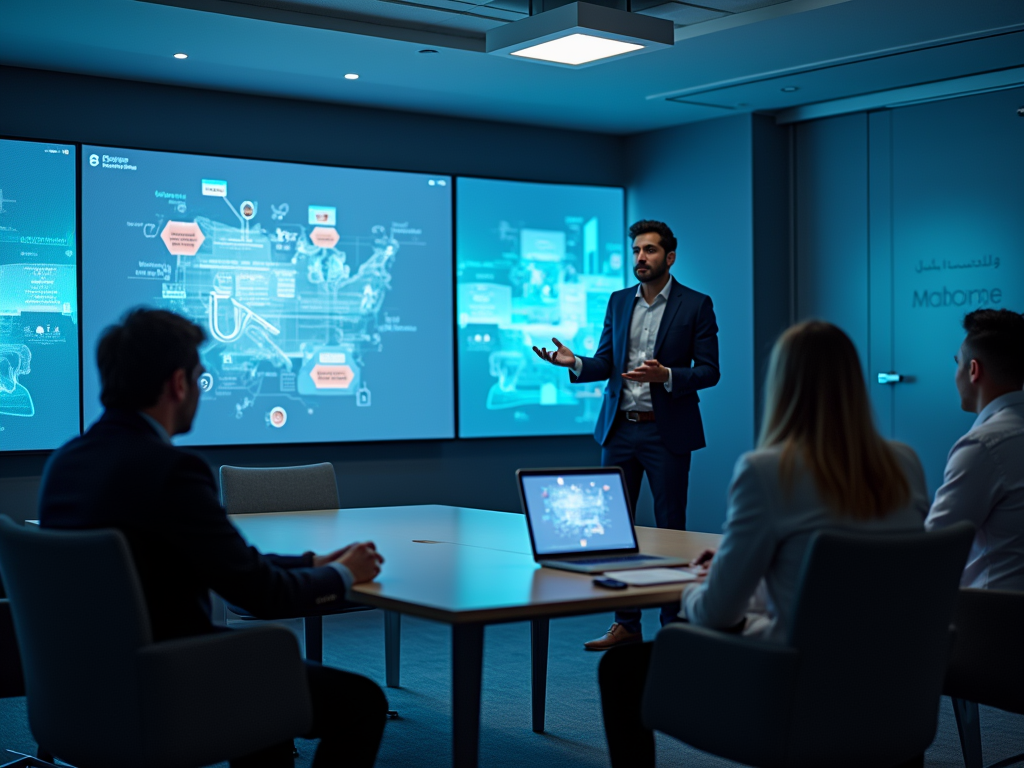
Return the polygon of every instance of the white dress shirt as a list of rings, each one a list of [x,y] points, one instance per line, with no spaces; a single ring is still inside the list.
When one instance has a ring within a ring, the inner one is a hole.
[[[654,348],[665,310],[675,280],[671,278],[650,305],[643,297],[643,285],[638,285],[631,319],[626,362],[628,370],[632,370],[642,365],[645,360],[654,359]],[[632,381],[625,378],[619,410],[624,411],[653,411],[649,383]],[[574,373],[578,376],[582,373],[583,362],[577,355],[573,368]],[[672,374],[669,368],[668,379],[664,384],[665,391],[672,392]]]
[[[1024,392],[1011,392],[995,399],[982,410],[971,429],[953,447],[948,457],[943,484],[937,492],[925,525],[928,530],[941,529],[962,520],[971,521],[978,528],[961,581],[961,587],[1019,590],[1024,592]]]

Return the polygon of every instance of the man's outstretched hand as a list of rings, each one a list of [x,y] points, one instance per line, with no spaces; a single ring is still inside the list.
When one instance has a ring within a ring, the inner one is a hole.
[[[340,551],[341,555],[336,558],[337,562],[347,567],[353,575],[355,584],[371,581],[379,574],[381,565],[385,560],[376,550],[372,541],[352,544]]]
[[[545,347],[543,348],[533,347],[533,351],[540,357],[546,361],[555,365],[568,368],[573,367],[576,359],[574,353],[557,339],[553,337],[552,341],[556,348],[550,351]]]
[[[655,358],[651,360],[646,360],[638,367],[628,372],[621,374],[623,378],[633,381],[644,383],[664,383],[668,381],[669,375],[669,369],[659,363]]]

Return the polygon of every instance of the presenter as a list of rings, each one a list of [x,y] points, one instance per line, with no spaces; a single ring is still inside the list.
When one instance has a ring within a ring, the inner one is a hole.
[[[717,326],[711,298],[682,285],[669,274],[676,259],[677,241],[668,225],[659,221],[643,220],[630,227],[635,276],[640,284],[611,294],[603,330],[595,356],[580,358],[554,338],[555,350],[533,348],[547,362],[570,369],[570,380],[578,384],[608,380],[602,410],[596,423],[595,438],[602,447],[602,465],[623,468],[634,515],[645,471],[653,494],[657,527],[685,530],[688,481],[692,451],[706,447],[697,391],[717,384],[720,379]],[[584,644],[587,650],[601,651],[619,645],[642,641],[640,609],[616,612],[615,621],[602,637]],[[663,625],[676,617],[680,604],[662,606],[661,621]]]

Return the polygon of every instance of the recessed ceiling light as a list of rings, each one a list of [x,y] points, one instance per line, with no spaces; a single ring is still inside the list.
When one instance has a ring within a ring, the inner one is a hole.
[[[344,75],[344,78],[348,80],[355,80],[359,79],[359,75],[354,73],[349,73]]]
[[[184,53],[176,53],[172,56],[176,59],[183,60],[188,58],[188,55]]]
[[[789,93],[798,91],[800,89],[796,86],[785,86],[787,87],[782,87],[781,90],[783,92]]]
[[[583,2],[571,2],[559,7],[489,30],[486,36],[488,53],[505,57],[531,60],[558,66],[577,68],[607,60],[671,47],[675,38],[672,21]]]
[[[423,49],[419,51],[419,53],[424,54],[437,54],[438,52],[437,50],[433,49]]]

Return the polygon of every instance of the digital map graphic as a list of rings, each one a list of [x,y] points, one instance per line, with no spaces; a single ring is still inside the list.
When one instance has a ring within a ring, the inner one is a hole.
[[[110,176],[140,175],[150,181],[149,196],[119,201],[135,218],[117,228],[128,251],[119,254],[113,284],[131,285],[132,303],[148,304],[182,314],[205,329],[209,338],[202,350],[201,411],[191,443],[204,444],[258,441],[299,442],[451,435],[451,405],[440,411],[416,412],[393,380],[405,358],[409,373],[426,369],[417,358],[433,356],[434,376],[414,387],[429,402],[446,391],[451,399],[450,326],[445,327],[443,305],[451,302],[450,275],[444,270],[445,250],[450,247],[450,196],[447,178],[181,156],[177,165],[249,171],[210,177],[196,172],[189,181],[174,183],[165,174],[166,154],[123,151],[123,157],[90,149]],[[252,166],[267,166],[269,173],[255,175]],[[133,172],[103,164],[135,167]]]

